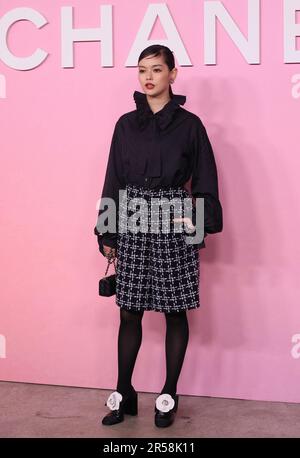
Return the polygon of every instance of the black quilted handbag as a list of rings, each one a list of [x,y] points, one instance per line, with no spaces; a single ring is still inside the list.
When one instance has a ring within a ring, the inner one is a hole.
[[[107,256],[108,263],[106,268],[105,277],[101,278],[99,281],[99,295],[108,297],[114,295],[116,292],[116,273],[108,276],[106,276],[110,264],[113,263],[116,272],[115,257],[111,256]]]

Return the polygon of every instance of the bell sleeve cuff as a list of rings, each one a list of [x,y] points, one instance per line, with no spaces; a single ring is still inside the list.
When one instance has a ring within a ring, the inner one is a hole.
[[[199,197],[204,198],[204,234],[221,232],[223,228],[223,216],[222,207],[219,199],[218,182],[217,169],[213,151],[207,132],[200,118],[198,118],[195,129],[193,132],[193,168],[191,186],[191,193],[194,198]]]
[[[108,209],[106,205],[101,209],[102,198],[111,198],[114,200],[116,208],[116,232],[109,232],[107,231],[103,233],[99,231],[96,224],[94,229],[94,233],[97,237],[99,251],[105,256],[103,248],[103,245],[109,246],[113,248],[117,248],[118,225],[119,209],[119,190],[125,188],[126,183],[123,175],[122,156],[122,144],[120,136],[120,118],[116,124],[114,130],[111,143],[107,165],[105,178],[101,198],[97,221],[100,215]],[[105,224],[107,224],[108,218],[105,219]]]

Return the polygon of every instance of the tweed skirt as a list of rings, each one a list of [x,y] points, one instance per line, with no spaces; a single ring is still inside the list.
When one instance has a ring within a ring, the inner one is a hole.
[[[173,213],[173,208],[168,214],[172,216],[168,219],[162,217],[163,213],[160,199],[165,198],[169,199],[190,197],[186,189],[182,187],[162,187],[158,189],[151,189],[131,184],[126,184],[126,192],[121,198],[119,204],[119,227],[123,230],[118,230],[116,276],[116,305],[127,310],[138,311],[150,310],[160,312],[171,313],[200,307],[199,298],[199,250],[196,245],[186,243],[185,238],[187,234],[183,229],[179,232],[173,231],[174,226],[171,222]],[[144,221],[148,230],[135,232],[128,228],[128,219],[133,213],[129,206],[130,199],[135,199],[135,204],[143,201],[145,206],[135,207],[134,214],[142,208],[147,217]],[[164,229],[165,221],[169,221],[169,227],[168,232]],[[156,228],[150,230],[151,226]]]

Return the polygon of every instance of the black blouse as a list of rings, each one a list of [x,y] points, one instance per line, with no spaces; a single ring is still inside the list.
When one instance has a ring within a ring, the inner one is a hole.
[[[105,179],[101,198],[110,197],[114,199],[118,215],[119,189],[125,189],[126,183],[140,185],[154,189],[164,186],[185,186],[191,178],[191,188],[190,193],[194,197],[204,197],[204,235],[221,232],[223,228],[222,206],[219,199],[217,169],[213,152],[205,127],[197,115],[181,107],[186,101],[186,96],[175,94],[158,112],[153,113],[148,103],[146,94],[135,90],[133,97],[136,104],[136,109],[120,116],[115,125],[108,160]],[[93,231],[97,236],[100,251],[104,255],[103,244],[115,248],[117,247],[117,233],[99,233],[96,226]],[[198,248],[205,248],[204,239]],[[105,210],[100,208],[98,216]]]

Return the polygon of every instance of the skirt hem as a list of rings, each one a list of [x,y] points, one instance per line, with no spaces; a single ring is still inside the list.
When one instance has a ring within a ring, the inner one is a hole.
[[[126,307],[116,303],[117,306],[121,309],[123,309],[129,311],[139,311],[137,312],[146,311],[153,311],[163,313],[176,313],[184,311],[196,309],[200,308],[200,304],[196,306],[186,307],[171,309],[165,309],[146,307]]]

